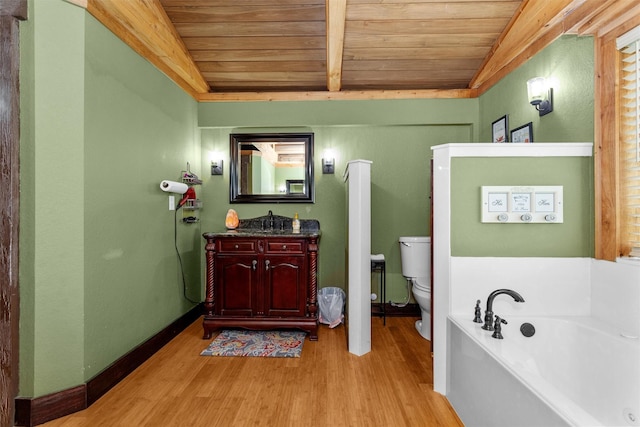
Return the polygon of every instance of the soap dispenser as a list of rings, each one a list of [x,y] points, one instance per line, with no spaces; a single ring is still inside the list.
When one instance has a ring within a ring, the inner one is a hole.
[[[293,218],[292,225],[293,233],[299,233],[300,231],[300,222],[299,218],[298,213],[295,213]]]

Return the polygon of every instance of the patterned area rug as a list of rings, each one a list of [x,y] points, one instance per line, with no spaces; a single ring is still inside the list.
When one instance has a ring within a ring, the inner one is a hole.
[[[300,357],[306,333],[301,331],[256,331],[234,330],[222,330],[209,346],[200,354],[204,356],[235,356],[258,357]]]

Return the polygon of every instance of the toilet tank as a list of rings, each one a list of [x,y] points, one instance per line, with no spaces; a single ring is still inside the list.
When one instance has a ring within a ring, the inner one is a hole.
[[[431,253],[431,238],[424,236],[399,237],[401,255],[402,275],[407,278],[430,277]]]

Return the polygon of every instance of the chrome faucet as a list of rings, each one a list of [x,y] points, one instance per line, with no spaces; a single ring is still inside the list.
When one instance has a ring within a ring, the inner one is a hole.
[[[268,211],[269,221],[270,229],[273,230],[274,228],[274,221],[273,214],[271,210]]]
[[[484,324],[482,327],[482,329],[490,331],[494,331],[493,318],[493,310],[492,312],[493,301],[495,297],[501,294],[506,294],[510,296],[517,302],[525,302],[524,298],[521,295],[514,291],[509,289],[499,289],[490,293],[487,299],[487,302],[484,320]]]

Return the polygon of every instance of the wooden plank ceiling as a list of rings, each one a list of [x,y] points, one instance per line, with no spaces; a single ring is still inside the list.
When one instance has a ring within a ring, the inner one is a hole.
[[[635,0],[277,0],[71,0],[85,5],[88,11],[200,101],[215,100],[398,98],[405,97],[472,97],[485,91],[501,78],[564,33],[589,34],[638,8]]]

